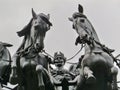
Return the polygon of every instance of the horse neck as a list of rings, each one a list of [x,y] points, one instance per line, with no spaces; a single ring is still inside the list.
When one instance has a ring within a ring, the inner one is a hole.
[[[90,25],[90,29],[88,30],[91,30],[92,34],[91,37],[93,37],[97,42],[101,42],[100,41],[96,32],[93,26],[89,20],[87,18],[87,20]]]
[[[94,39],[93,44],[92,46],[86,43],[85,49],[85,53],[89,53],[93,51],[94,52],[101,52],[102,50],[101,46],[96,43],[96,42],[100,42],[100,41],[96,32],[94,28],[90,22],[89,19],[88,21],[90,24],[91,28],[90,29],[92,33],[91,37]]]
[[[24,49],[36,43],[36,37],[37,39],[36,33],[34,29],[34,26],[32,26],[28,35],[26,35],[26,39],[24,47]],[[38,33],[37,32],[37,34],[38,34]]]
[[[28,35],[24,38],[26,38],[24,45],[24,48],[22,49],[25,49],[32,45],[33,43],[33,41],[31,37],[29,36],[31,35]]]

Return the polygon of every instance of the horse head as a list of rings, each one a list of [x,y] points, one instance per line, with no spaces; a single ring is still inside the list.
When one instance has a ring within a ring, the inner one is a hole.
[[[98,42],[99,40],[95,31],[92,25],[87,18],[83,13],[83,11],[84,11],[82,6],[79,4],[78,8],[78,12],[75,12],[72,16],[72,17],[68,19],[73,22],[73,29],[75,29],[78,34],[81,41],[81,43],[85,43],[85,39],[88,40],[90,39],[88,38],[93,38],[97,40]]]
[[[111,90],[105,88],[111,88],[111,86],[107,86],[107,82],[111,84],[111,81],[113,81],[113,90],[118,90],[117,87],[117,83],[116,85],[117,79],[116,80],[117,73],[117,69],[114,65],[113,61],[113,57],[110,50],[102,44],[101,44],[95,31],[92,25],[85,15],[83,13],[83,8],[79,3],[78,12],[75,12],[69,20],[73,22],[73,29],[75,29],[79,36],[76,40],[77,42],[81,44],[85,44],[85,52],[84,56],[81,61],[82,73],[86,80],[85,81],[86,84],[90,84],[92,85],[93,83],[93,87],[97,90],[97,88],[99,88],[99,90],[103,90],[104,87],[105,89],[106,90]],[[101,86],[99,87],[97,85],[99,82],[99,85],[103,85],[101,84],[104,83],[104,86]],[[82,85],[82,80],[79,85],[83,86]],[[92,89],[88,88],[90,89],[88,90],[94,90]],[[89,89],[85,89],[83,90],[87,90]],[[88,87],[86,85],[84,86]],[[113,76],[108,76],[111,75]],[[101,76],[102,74],[103,76]],[[106,79],[107,77],[107,81]],[[79,89],[81,89],[80,87]],[[103,74],[104,72],[104,75]],[[101,81],[102,80],[104,81]],[[101,89],[100,88],[101,87]]]
[[[42,13],[41,13],[37,15],[32,8],[32,18],[28,24],[29,25],[26,25],[21,31],[17,32],[18,34],[18,36],[22,37],[20,36],[25,36],[25,37],[27,41],[25,43],[24,48],[26,48],[32,45],[33,47],[34,45],[34,47],[37,51],[41,51],[44,47],[44,38],[46,33],[50,28],[51,25],[52,27],[52,23],[48,20],[50,19],[50,15],[48,15],[50,14],[46,15]]]
[[[18,84],[22,89],[24,88],[26,90],[44,90],[42,89],[47,90],[45,89],[44,88],[44,83],[48,85],[45,86],[49,86],[48,83],[49,82],[50,84],[49,75],[47,74],[48,64],[48,58],[44,55],[41,53],[39,54],[44,47],[44,40],[46,33],[50,28],[51,25],[52,27],[52,23],[48,20],[50,19],[50,14],[46,15],[42,13],[38,14],[37,15],[33,9],[32,10],[32,19],[30,21],[21,31],[17,32],[19,37],[20,37],[24,36],[22,44],[20,46],[17,51],[14,55],[12,59],[13,60],[12,64],[12,68],[10,78],[10,83],[13,84]],[[45,76],[44,78],[42,77]],[[45,77],[45,81],[44,79]],[[50,87],[49,89],[51,89]],[[47,69],[44,69],[45,68]]]

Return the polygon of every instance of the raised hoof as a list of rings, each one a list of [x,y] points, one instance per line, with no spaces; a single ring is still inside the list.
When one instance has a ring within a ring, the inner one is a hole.
[[[86,79],[86,84],[94,84],[96,82],[96,78],[93,76],[90,77]]]
[[[39,88],[39,90],[45,90],[45,86],[44,85],[40,85]]]

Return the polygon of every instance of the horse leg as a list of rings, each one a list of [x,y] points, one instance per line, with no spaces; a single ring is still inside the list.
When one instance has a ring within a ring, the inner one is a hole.
[[[93,72],[88,66],[85,66],[83,70],[83,71],[86,81],[87,84],[95,83],[96,82],[96,78],[94,77]]]
[[[17,69],[17,68],[18,67],[14,66],[10,69],[12,69],[10,76],[9,82],[12,84],[17,84],[18,82]]]
[[[17,67],[17,60],[20,60],[20,57],[16,54],[15,54],[12,59],[13,60],[11,68],[11,72],[9,82],[12,84],[17,84],[18,82]]]
[[[112,67],[111,69],[112,79],[112,89],[114,90],[118,90],[117,83],[117,79],[118,69],[116,67]]]
[[[40,90],[45,90],[45,86],[43,80],[43,73],[42,73],[44,69],[42,65],[37,65],[36,67],[36,71],[38,75],[38,85]]]

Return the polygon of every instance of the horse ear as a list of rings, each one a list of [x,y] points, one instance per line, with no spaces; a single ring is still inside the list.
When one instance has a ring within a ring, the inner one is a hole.
[[[8,47],[12,47],[14,45],[6,43],[2,43],[3,46]]]
[[[46,15],[48,16],[48,21],[50,18],[50,14]]]
[[[78,7],[78,11],[81,13],[83,13],[83,8],[79,3]]]
[[[32,7],[32,15],[35,20],[37,17],[37,15],[34,11]]]
[[[68,21],[73,21],[73,18],[69,18],[71,17],[67,18],[70,20]]]

